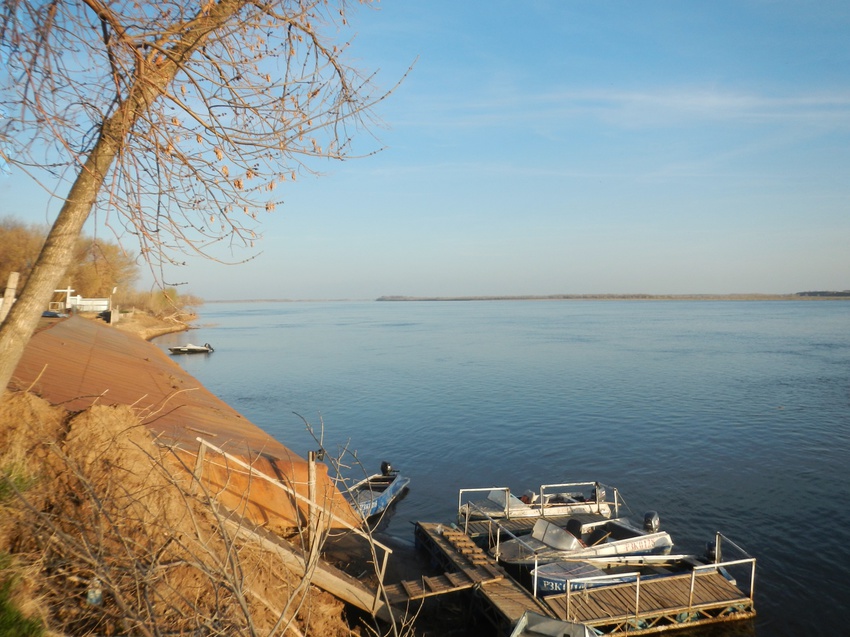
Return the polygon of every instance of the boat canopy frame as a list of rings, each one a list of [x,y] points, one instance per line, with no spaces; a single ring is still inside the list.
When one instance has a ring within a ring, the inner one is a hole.
[[[492,517],[471,501],[469,496],[473,494],[487,494],[486,498],[497,504],[502,504],[501,514],[506,519],[512,519],[512,503],[515,507],[518,502],[526,507],[539,510],[540,517],[546,517],[547,508],[569,509],[571,507],[580,508],[596,503],[596,513],[602,514],[603,504],[613,508],[612,517],[619,517],[620,506],[625,504],[621,497],[617,488],[597,481],[543,484],[535,494],[535,501],[531,503],[524,503],[512,493],[510,487],[488,487],[459,489],[458,498],[458,521],[469,517],[470,507],[487,517]],[[596,494],[602,493],[604,497],[589,501],[563,502],[551,502],[552,498],[559,495],[574,496],[576,491],[590,491]],[[499,503],[492,497],[493,493],[501,494]],[[608,493],[613,495],[612,500],[608,499]],[[562,509],[557,515],[565,515]]]

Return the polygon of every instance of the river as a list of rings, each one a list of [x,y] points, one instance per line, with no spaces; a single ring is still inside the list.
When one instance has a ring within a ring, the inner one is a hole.
[[[654,508],[681,551],[699,549],[719,530],[757,558],[755,631],[760,637],[848,633],[846,611],[850,603],[850,304],[843,301],[567,301],[209,303],[201,309],[198,330],[155,340],[163,348],[177,342],[212,343],[215,354],[176,359],[214,393],[301,455],[318,448],[315,434],[332,453],[347,449],[371,473],[386,459],[412,479],[410,493],[398,506],[385,533],[411,542],[413,521],[453,521],[460,487],[510,486],[517,493],[547,483],[594,480],[618,487],[635,514]],[[731,625],[711,634],[733,635],[737,629]]]

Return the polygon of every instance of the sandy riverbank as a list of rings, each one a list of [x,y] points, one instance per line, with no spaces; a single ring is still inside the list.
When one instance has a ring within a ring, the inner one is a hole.
[[[191,322],[197,319],[197,315],[189,313],[175,315],[168,318],[159,318],[143,312],[127,312],[119,315],[119,320],[113,324],[113,327],[124,332],[138,336],[147,341],[166,334],[191,330]]]
[[[142,340],[189,328],[188,321],[163,321],[137,314],[123,315],[120,328],[78,316],[46,320],[30,342],[8,391],[0,399],[0,554],[11,556],[0,576],[0,585],[13,575],[16,582],[15,603],[26,615],[63,634],[134,632],[141,634],[193,630],[209,621],[229,624],[229,634],[249,634],[248,624],[268,630],[281,618],[302,635],[350,635],[343,603],[311,586],[309,577],[295,576],[281,554],[232,535],[226,523],[244,516],[255,524],[283,533],[306,514],[287,496],[211,451],[199,457],[198,436],[308,494],[305,462],[205,389],[157,347]],[[339,515],[347,508],[321,468],[316,495]],[[144,590],[147,601],[139,605],[133,591]]]

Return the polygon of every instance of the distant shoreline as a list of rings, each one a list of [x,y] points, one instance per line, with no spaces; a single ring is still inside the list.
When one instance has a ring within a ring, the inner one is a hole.
[[[227,299],[205,300],[205,303],[289,303],[321,302],[325,303],[348,302],[385,302],[490,301],[559,301],[572,300],[576,301],[595,300],[674,301],[829,301],[839,300],[850,301],[850,291],[832,292],[805,292],[789,294],[762,294],[758,293],[742,294],[564,294],[542,295],[498,295],[427,297],[421,296],[387,295],[372,299],[279,299]]]
[[[673,300],[742,301],[760,301],[823,300],[850,300],[850,292],[824,292],[820,293],[771,294],[693,294],[671,295],[639,294],[567,294],[545,295],[501,296],[426,297],[398,296],[382,296],[375,300],[379,301],[480,301],[507,300],[530,301],[565,300],[641,300],[664,301]]]

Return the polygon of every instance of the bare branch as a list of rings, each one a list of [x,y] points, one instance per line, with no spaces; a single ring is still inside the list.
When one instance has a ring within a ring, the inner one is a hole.
[[[14,106],[0,128],[0,134],[11,143],[6,160],[29,168],[66,166],[76,173],[106,132],[115,142],[115,163],[109,168],[94,207],[119,236],[128,233],[138,239],[142,256],[156,262],[177,263],[182,252],[222,258],[221,244],[233,249],[250,248],[259,237],[257,223],[260,212],[272,212],[281,202],[274,189],[303,171],[316,172],[315,160],[343,160],[357,156],[352,144],[355,131],[366,129],[373,107],[390,93],[373,90],[374,75],[363,76],[342,59],[349,45],[332,42],[337,22],[346,23],[347,4],[342,0],[334,7],[324,2],[226,0],[203,3],[200,9],[172,0],[152,4],[99,0],[15,2],[4,0],[0,48],[9,63],[0,76]]]

